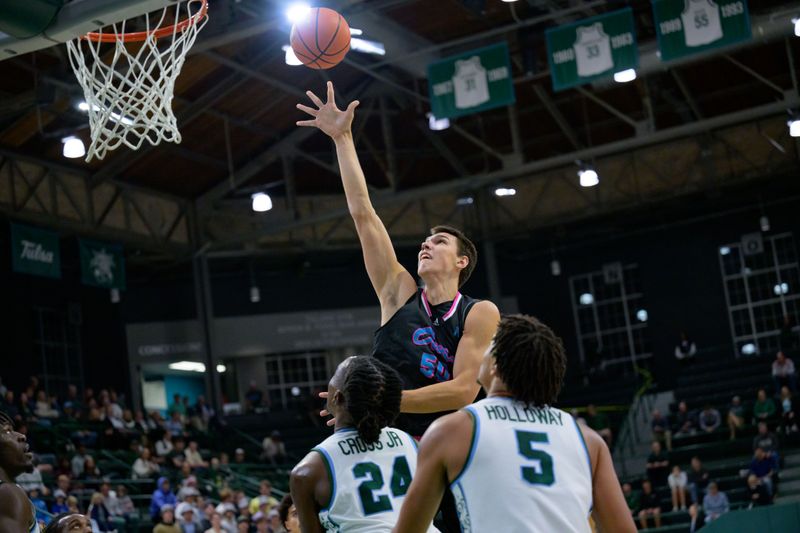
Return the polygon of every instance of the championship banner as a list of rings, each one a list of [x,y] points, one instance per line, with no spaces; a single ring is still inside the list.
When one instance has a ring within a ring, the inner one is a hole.
[[[457,117],[490,109],[515,104],[515,95],[511,71],[509,51],[506,43],[501,43],[444,59],[428,66],[428,77],[431,112],[437,119]]]
[[[596,79],[609,77],[618,72],[638,67],[639,57],[632,8],[627,8],[546,30],[548,61],[554,90],[558,91],[588,83]]]
[[[15,272],[48,277],[57,279],[61,277],[60,264],[60,245],[59,238],[56,233],[18,224],[11,224],[12,268]]]
[[[661,60],[669,61],[709,50],[727,46],[751,39],[751,29],[747,0],[653,0],[653,9]]]
[[[84,284],[103,288],[124,290],[126,285],[124,256],[122,246],[83,239],[79,239],[82,280]]]

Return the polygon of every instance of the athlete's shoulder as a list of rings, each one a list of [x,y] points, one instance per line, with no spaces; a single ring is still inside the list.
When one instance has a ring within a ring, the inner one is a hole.
[[[0,483],[0,526],[4,526],[0,530],[5,531],[14,529],[2,529],[14,526],[24,525],[26,529],[33,511],[30,501],[22,488],[12,483]]]
[[[469,307],[467,320],[493,320],[496,318],[498,321],[500,315],[498,307],[490,300],[474,300]]]

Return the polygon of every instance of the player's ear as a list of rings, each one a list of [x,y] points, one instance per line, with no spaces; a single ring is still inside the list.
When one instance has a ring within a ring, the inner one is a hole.
[[[457,257],[456,266],[461,269],[462,269],[466,268],[469,264],[469,259],[466,255],[462,255]]]

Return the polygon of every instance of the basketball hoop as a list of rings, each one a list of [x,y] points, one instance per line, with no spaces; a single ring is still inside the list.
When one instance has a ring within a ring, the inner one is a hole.
[[[181,143],[181,137],[172,107],[175,82],[198,33],[207,22],[207,0],[187,0],[182,9],[178,2],[166,7],[159,12],[143,15],[143,19],[128,20],[112,25],[109,29],[85,34],[67,43],[70,62],[84,93],[86,104],[81,106],[89,115],[91,138],[86,160],[103,159],[108,151],[113,150],[124,144],[135,151],[146,141],[155,146],[162,141]],[[143,31],[126,32],[126,27],[143,25]]]

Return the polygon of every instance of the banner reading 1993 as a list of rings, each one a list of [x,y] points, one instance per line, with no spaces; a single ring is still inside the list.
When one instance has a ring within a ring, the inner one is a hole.
[[[653,0],[653,9],[661,58],[664,62],[751,39],[751,29],[747,0]]]
[[[587,83],[599,78],[608,77],[617,72],[638,67],[638,50],[633,15],[630,7],[620,10],[546,30],[548,58],[553,87],[557,91]]]

